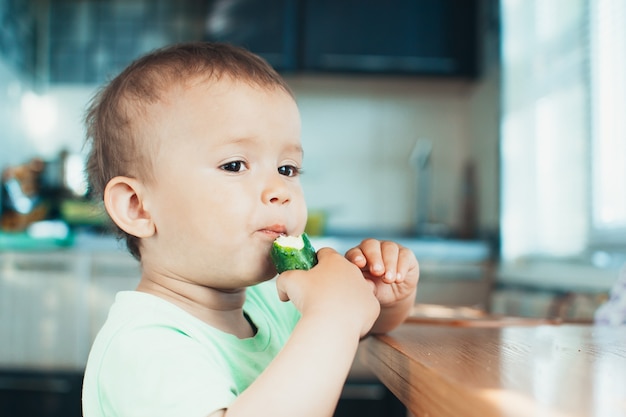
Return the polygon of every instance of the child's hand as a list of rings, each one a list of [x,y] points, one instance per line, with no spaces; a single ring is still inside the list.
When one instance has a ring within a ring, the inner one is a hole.
[[[414,254],[411,250],[391,241],[380,241],[373,239],[366,239],[358,246],[347,251],[346,258],[360,268],[364,277],[375,284],[375,294],[382,307],[393,304],[414,294],[419,278],[419,266]]]
[[[315,267],[307,271],[298,270],[286,271],[278,276],[277,283],[280,298],[284,301],[290,300],[302,314],[303,319],[321,319],[330,325],[349,326],[344,328],[348,331],[355,330],[359,332],[359,336],[364,336],[371,328],[380,313],[380,304],[374,295],[374,285],[363,278],[362,272],[352,263],[331,248],[322,248],[317,252],[318,263]]]

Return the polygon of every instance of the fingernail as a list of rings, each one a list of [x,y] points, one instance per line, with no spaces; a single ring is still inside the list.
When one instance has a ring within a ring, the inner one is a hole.
[[[373,271],[379,272],[383,270],[383,265],[379,264],[374,264],[373,267]]]
[[[390,271],[389,271],[385,274],[385,278],[389,281],[393,281],[394,279],[394,274]]]

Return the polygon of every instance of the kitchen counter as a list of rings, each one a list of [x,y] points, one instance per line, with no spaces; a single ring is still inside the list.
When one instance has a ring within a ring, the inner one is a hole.
[[[626,417],[626,327],[596,327],[588,325],[535,325],[481,326],[479,322],[453,326],[416,324],[408,322],[388,334],[369,338],[364,343],[362,358],[380,379],[407,407],[415,416],[459,417],[489,417],[493,416],[524,417],[530,416],[553,417]]]
[[[501,285],[531,287],[539,289],[599,293],[604,293],[608,291],[617,279],[619,272],[619,268],[604,268],[595,266],[589,262],[582,262],[551,260],[536,260],[521,262],[505,262],[500,264],[497,271],[497,280]]]

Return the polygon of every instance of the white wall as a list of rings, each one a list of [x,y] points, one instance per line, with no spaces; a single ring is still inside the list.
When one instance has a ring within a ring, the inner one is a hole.
[[[414,224],[416,204],[416,172],[409,162],[409,156],[417,138],[427,138],[433,141],[432,163],[433,169],[431,206],[432,222],[453,225],[457,223],[460,186],[461,167],[468,154],[470,137],[467,107],[470,84],[457,81],[421,80],[413,78],[367,78],[342,76],[331,78],[301,78],[290,80],[297,97],[303,120],[303,143],[305,150],[305,159],[303,180],[309,205],[313,209],[325,209],[329,211],[329,227],[347,229],[383,229],[403,231],[411,228]]]

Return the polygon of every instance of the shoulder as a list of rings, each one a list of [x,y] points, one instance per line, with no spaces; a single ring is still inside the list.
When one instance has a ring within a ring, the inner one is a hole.
[[[232,400],[235,388],[227,366],[220,360],[221,356],[216,354],[212,345],[201,338],[199,321],[171,304],[150,295],[134,292],[125,292],[118,295],[107,320],[93,344],[87,364],[83,388],[83,400],[102,408],[115,407],[117,415],[135,415],[130,407],[140,406],[145,410],[151,409],[152,405],[171,402],[186,407],[202,407],[205,414],[207,410],[216,410],[225,406]],[[163,397],[156,401],[154,392],[159,392]]]
[[[138,360],[142,360],[154,354],[160,356],[168,352],[185,347],[189,349],[211,336],[209,327],[196,318],[174,305],[153,295],[134,291],[119,293],[111,309],[106,322],[99,333],[94,343],[92,350],[97,352],[100,348],[102,354],[115,357],[130,355],[139,356]]]

